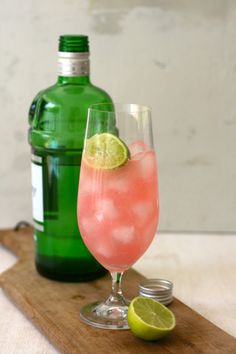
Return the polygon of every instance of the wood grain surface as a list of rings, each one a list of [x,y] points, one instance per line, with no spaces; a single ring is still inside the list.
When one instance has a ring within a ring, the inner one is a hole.
[[[129,330],[119,331],[96,329],[81,322],[79,316],[79,310],[85,303],[104,298],[109,294],[111,282],[110,277],[106,276],[95,281],[84,283],[63,283],[52,281],[42,277],[36,272],[33,259],[33,243],[32,230],[29,226],[18,231],[8,230],[0,230],[0,243],[13,252],[19,257],[19,261],[10,269],[0,275],[0,285],[8,296],[20,309],[62,353],[71,354],[81,353],[86,354],[120,354],[164,353],[183,354],[202,353],[206,354],[229,353],[236,354],[236,340],[187,306],[175,298],[170,307],[176,316],[177,326],[171,334],[157,342],[146,342],[135,338]],[[123,286],[126,296],[131,298],[137,295],[139,283],[144,277],[130,269],[124,277]]]

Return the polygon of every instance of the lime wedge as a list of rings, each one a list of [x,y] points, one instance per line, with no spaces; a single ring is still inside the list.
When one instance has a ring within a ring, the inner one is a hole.
[[[147,340],[151,341],[160,339],[174,329],[176,323],[174,314],[166,307],[160,303],[152,299],[148,298],[141,297],[137,297],[132,300],[129,306],[128,313],[128,321],[131,331],[138,337]]]
[[[128,161],[129,156],[129,152],[128,148],[123,141],[116,136],[112,134],[108,133],[102,133],[100,134],[96,134],[90,138],[86,140],[85,149],[85,155],[84,153],[85,162],[90,166],[94,168],[101,169],[108,169],[106,170],[114,169],[123,165]]]

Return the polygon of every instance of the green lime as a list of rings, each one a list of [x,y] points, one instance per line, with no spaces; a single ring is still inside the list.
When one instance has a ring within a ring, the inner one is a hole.
[[[174,314],[165,306],[158,302],[152,299],[148,298],[141,297],[137,297],[132,300],[129,306],[128,313],[128,323],[132,332],[138,337],[150,341],[159,339],[166,335],[174,329],[176,323]]]
[[[123,165],[128,161],[129,156],[129,152],[128,148],[123,141],[116,136],[112,134],[108,133],[103,133],[99,134],[96,134],[90,138],[86,140],[84,157],[87,164],[93,168],[102,169],[114,169]]]

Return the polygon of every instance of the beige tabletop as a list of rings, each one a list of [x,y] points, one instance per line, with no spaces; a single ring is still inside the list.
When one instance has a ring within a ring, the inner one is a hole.
[[[198,234],[163,234],[158,235],[144,256],[135,264],[134,268],[147,277],[166,278],[174,282],[174,295],[215,324],[236,338],[236,235]],[[0,288],[0,354],[50,354],[58,352],[47,340],[23,315],[9,300]],[[12,265],[16,259],[13,255],[0,246],[0,273]]]

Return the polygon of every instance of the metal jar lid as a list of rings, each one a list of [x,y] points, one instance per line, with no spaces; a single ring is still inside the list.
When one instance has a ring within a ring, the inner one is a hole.
[[[142,281],[139,286],[139,292],[140,296],[151,298],[160,302],[165,305],[169,304],[171,303],[173,299],[172,292],[173,288],[173,284],[171,281],[164,279],[147,279],[143,281]]]

